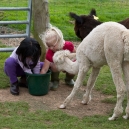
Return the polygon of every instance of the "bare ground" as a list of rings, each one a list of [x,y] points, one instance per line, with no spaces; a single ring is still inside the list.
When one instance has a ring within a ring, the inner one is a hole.
[[[42,110],[57,110],[60,105],[64,100],[71,92],[72,88],[69,87],[64,84],[64,82],[60,82],[60,85],[57,91],[49,91],[48,94],[41,96],[34,96],[30,94],[27,88],[21,88],[20,86],[20,94],[19,96],[15,96],[10,94],[9,88],[0,90],[0,102],[5,102],[5,101],[9,102],[18,101],[23,101],[28,103],[30,107],[30,111],[34,111],[39,109]],[[85,86],[82,86],[74,98],[71,102],[67,107],[66,109],[60,109],[67,113],[67,114],[80,117],[81,118],[85,116],[100,115],[108,115],[109,112],[113,109],[114,105],[112,104],[110,104],[102,103],[102,100],[109,96],[104,95],[97,91],[93,89],[91,102],[87,105],[85,105],[81,104],[82,98],[85,91]]]

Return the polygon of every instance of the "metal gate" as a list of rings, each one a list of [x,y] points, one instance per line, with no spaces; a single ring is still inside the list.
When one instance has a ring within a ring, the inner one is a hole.
[[[8,24],[6,25],[13,24],[26,24],[26,32],[21,34],[4,34],[0,35],[0,38],[21,38],[25,37],[23,38],[28,37],[30,37],[31,20],[32,12],[32,0],[28,0],[28,7],[0,7],[0,11],[26,11],[28,15],[27,14],[27,19],[23,20],[13,21],[0,21],[0,25],[4,24],[4,25]],[[0,48],[0,52],[9,52],[14,50],[16,48],[12,47],[14,48]]]

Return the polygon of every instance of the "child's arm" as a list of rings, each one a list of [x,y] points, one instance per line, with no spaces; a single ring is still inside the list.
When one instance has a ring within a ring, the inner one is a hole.
[[[75,46],[72,53],[76,53],[76,51]]]
[[[32,73],[31,69],[29,69],[23,65],[24,64],[20,61],[19,60],[18,58],[18,64],[20,65],[24,72],[32,74]]]
[[[45,58],[44,64],[40,72],[41,74],[45,74],[48,70],[50,66],[50,62],[46,59]]]
[[[40,60],[38,60],[37,64],[33,69],[33,73],[35,74],[39,74],[40,72]]]
[[[53,63],[51,63],[50,66],[52,71],[54,72],[58,72],[58,71],[55,64]]]

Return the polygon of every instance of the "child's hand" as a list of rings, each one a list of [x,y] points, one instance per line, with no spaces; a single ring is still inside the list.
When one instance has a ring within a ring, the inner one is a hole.
[[[48,70],[50,66],[50,62],[49,61],[45,59],[44,64],[40,72],[40,74],[45,74]]]

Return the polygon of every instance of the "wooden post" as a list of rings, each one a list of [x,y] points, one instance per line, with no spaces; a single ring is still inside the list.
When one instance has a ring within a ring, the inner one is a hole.
[[[34,38],[38,41],[42,49],[41,60],[42,61],[44,61],[45,57],[46,50],[44,45],[42,41],[39,37],[40,34],[46,30],[49,26],[49,19],[48,4],[48,0],[32,0],[32,6],[33,22],[33,34]]]

